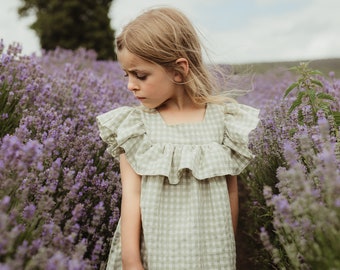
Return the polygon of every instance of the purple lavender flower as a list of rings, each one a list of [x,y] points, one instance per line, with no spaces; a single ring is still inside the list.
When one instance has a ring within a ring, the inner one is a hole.
[[[36,206],[35,205],[31,203],[32,204],[27,205],[24,209],[23,213],[23,217],[28,220],[32,219],[32,217],[33,217],[36,210]]]

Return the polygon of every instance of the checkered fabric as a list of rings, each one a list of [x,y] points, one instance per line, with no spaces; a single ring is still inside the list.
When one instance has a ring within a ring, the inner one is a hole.
[[[203,122],[167,125],[156,110],[148,111],[140,107],[122,107],[103,114],[97,117],[101,138],[108,143],[108,151],[115,157],[124,152],[133,169],[142,176],[141,201],[140,205],[142,217],[141,254],[145,270],[219,270],[236,269],[236,261],[235,246],[227,186],[225,175],[237,175],[246,167],[253,156],[248,147],[248,134],[258,123],[258,110],[245,105],[234,103],[228,103],[223,105],[207,104],[205,116]],[[118,224],[112,243],[107,269],[114,270],[121,270],[120,224]]]

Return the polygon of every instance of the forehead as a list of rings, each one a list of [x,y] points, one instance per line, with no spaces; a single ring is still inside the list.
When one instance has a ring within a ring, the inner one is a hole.
[[[117,56],[119,62],[124,70],[139,69],[151,69],[156,67],[156,64],[149,62],[141,58],[124,48],[123,50],[118,51]]]

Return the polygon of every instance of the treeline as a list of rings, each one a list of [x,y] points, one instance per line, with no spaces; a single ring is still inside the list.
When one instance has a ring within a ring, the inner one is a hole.
[[[79,48],[91,49],[97,53],[98,59],[108,59],[115,60],[116,58],[114,47],[114,31],[110,25],[109,11],[112,4],[113,0],[70,0],[66,1],[52,0],[21,0],[21,5],[18,9],[19,16],[24,17],[33,14],[37,17],[30,27],[35,31],[40,41],[41,48],[47,51],[53,50],[59,47],[61,48],[75,50]]]

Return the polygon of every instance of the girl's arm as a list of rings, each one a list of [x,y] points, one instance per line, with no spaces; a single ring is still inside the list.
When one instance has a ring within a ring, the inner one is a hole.
[[[122,258],[123,270],[143,270],[141,261],[140,248],[141,222],[140,202],[141,182],[141,176],[135,173],[135,172],[127,161],[125,154],[120,154],[120,168],[122,187],[121,222],[121,236]]]
[[[227,183],[229,196],[231,211],[232,220],[234,233],[236,235],[237,226],[238,220],[239,206],[238,195],[237,176],[233,176],[229,175],[227,177]]]

